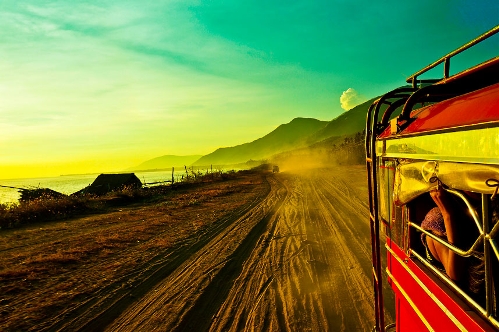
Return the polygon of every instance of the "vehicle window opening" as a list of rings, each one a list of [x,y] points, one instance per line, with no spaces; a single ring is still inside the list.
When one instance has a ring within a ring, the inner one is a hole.
[[[437,206],[428,192],[407,203],[409,232],[409,246],[408,251],[438,275],[445,275],[445,281],[456,286],[460,290],[459,294],[464,295],[467,300],[471,299],[472,305],[477,305],[482,313],[487,316],[498,317],[499,311],[499,290],[495,291],[499,286],[499,247],[496,243],[495,237],[499,230],[499,196],[494,197],[491,201],[491,195],[486,195],[454,190],[448,190],[452,195],[453,209],[460,211],[461,218],[459,218],[457,229],[462,236],[458,243],[452,244],[443,236],[438,236],[431,231],[423,229],[421,225],[430,210]],[[429,237],[460,256],[463,267],[463,278],[457,281],[451,280],[441,263],[428,260],[428,247],[424,244],[425,237]],[[486,280],[491,280],[487,285]],[[486,273],[490,275],[487,279]],[[471,216],[475,212],[475,217]]]

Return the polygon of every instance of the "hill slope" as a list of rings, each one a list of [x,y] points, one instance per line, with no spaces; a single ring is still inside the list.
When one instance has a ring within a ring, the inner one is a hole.
[[[193,165],[207,165],[214,164],[218,165],[243,163],[251,159],[256,160],[267,158],[274,154],[306,145],[307,137],[316,132],[324,128],[329,122],[310,118],[294,118],[291,122],[281,125],[269,134],[252,142],[232,147],[220,148],[196,161]]]
[[[128,170],[150,169],[169,168],[173,166],[177,167],[185,165],[203,166],[212,165],[226,165],[241,164],[253,160],[269,159],[273,156],[280,158],[279,154],[287,153],[309,147],[319,153],[330,146],[340,144],[346,137],[362,131],[365,127],[366,114],[369,107],[376,98],[373,98],[343,113],[331,121],[322,121],[311,118],[296,118],[286,124],[281,125],[270,133],[252,142],[231,147],[221,148],[205,156],[162,156],[145,162],[140,165]]]
[[[312,144],[335,136],[341,136],[354,134],[361,131],[365,128],[367,112],[370,106],[377,97],[376,97],[357,106],[342,114],[328,123],[324,128],[318,131],[309,137],[307,141],[308,144]]]
[[[375,99],[374,98],[366,102],[357,106],[346,112],[329,122],[327,126],[308,137],[307,141],[308,145],[306,148],[299,148],[274,155],[268,160],[274,164],[278,164],[282,170],[298,169],[302,169],[310,167],[321,167],[333,165],[350,164],[361,164],[365,162],[364,147],[364,136],[362,132],[365,128],[365,124],[367,112],[370,106]]]

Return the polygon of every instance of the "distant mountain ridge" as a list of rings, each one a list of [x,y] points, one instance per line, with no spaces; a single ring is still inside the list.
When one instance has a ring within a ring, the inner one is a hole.
[[[169,155],[165,155],[160,157],[154,158],[146,161],[137,166],[127,169],[131,171],[134,170],[143,170],[164,169],[174,167],[178,168],[186,166],[189,166],[197,160],[203,156],[201,155],[189,155],[185,156]]]
[[[306,138],[326,126],[329,122],[310,118],[294,118],[291,122],[279,126],[272,132],[252,142],[232,147],[220,148],[213,152],[200,158],[193,165],[198,166],[211,165],[209,164],[222,165],[244,163],[250,160],[259,160],[267,158],[277,153],[306,145]]]
[[[312,144],[332,137],[348,135],[354,134],[365,129],[367,112],[370,106],[377,98],[376,97],[356,106],[340,115],[331,121],[323,128],[309,137],[309,143]]]
[[[296,118],[286,124],[282,124],[268,134],[251,142],[231,147],[220,148],[211,153],[204,156],[174,156],[168,155],[152,159],[128,170],[151,169],[190,166],[227,165],[243,164],[250,161],[265,160],[269,159],[273,156],[290,151],[311,147],[317,148],[341,143],[345,136],[352,135],[362,131],[365,127],[366,115],[369,107],[376,98],[373,98],[341,114],[330,121],[323,121],[311,118]]]

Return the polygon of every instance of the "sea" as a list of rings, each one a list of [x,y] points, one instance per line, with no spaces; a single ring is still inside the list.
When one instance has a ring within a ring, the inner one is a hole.
[[[100,173],[94,174],[70,175],[64,175],[56,177],[49,177],[0,180],[0,204],[7,204],[18,203],[20,196],[20,192],[18,188],[27,189],[44,188],[48,188],[61,193],[69,195],[86,187],[94,181]],[[144,185],[149,186],[165,184],[172,179],[172,170],[159,170],[157,171],[137,171],[133,173],[141,180]],[[174,172],[174,181],[179,182],[185,174],[185,170]],[[208,170],[195,170],[204,173]]]

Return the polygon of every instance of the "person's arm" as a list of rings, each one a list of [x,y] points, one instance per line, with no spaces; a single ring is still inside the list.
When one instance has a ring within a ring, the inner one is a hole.
[[[460,246],[462,235],[458,232],[459,227],[458,223],[459,215],[459,210],[456,208],[455,203],[443,189],[438,189],[429,193],[440,210],[442,214],[444,221],[448,242],[456,246]],[[435,257],[440,260],[450,278],[456,281],[462,278],[465,267],[465,263],[464,258],[458,255],[448,248],[433,241],[438,257]]]

